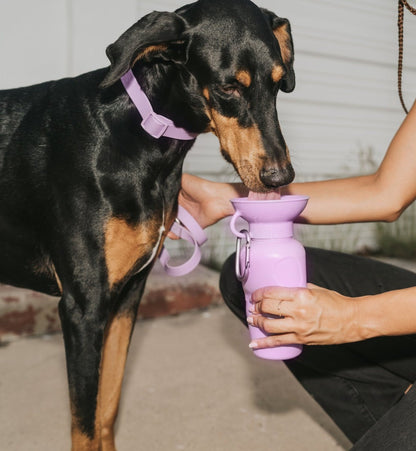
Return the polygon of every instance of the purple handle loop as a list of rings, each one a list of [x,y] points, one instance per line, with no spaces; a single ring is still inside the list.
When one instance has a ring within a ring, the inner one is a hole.
[[[183,264],[176,266],[169,265],[170,256],[166,248],[163,247],[159,257],[161,263],[168,275],[176,277],[185,275],[189,273],[197,267],[201,259],[201,253],[200,248],[207,240],[207,235],[187,210],[180,206],[179,205],[177,218],[171,227],[171,231],[179,237],[193,244],[194,248],[192,256]]]
[[[232,217],[230,223],[230,228],[233,234],[237,237],[242,239],[246,238],[246,236],[242,231],[238,231],[236,228],[236,221],[241,217],[241,213],[238,211],[236,211]]]

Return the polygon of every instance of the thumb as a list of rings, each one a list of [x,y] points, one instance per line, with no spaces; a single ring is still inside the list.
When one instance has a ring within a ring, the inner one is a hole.
[[[180,238],[177,235],[170,231],[167,233],[167,237],[173,240],[177,240]]]

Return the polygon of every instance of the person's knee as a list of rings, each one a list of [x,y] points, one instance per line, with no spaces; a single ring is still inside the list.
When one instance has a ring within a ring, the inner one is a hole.
[[[312,283],[321,287],[339,291],[344,289],[344,280],[354,274],[354,256],[335,251],[310,247],[306,247],[306,260],[307,278],[308,282]]]

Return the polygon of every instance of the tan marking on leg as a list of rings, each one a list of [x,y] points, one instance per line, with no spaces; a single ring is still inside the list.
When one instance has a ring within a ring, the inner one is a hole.
[[[241,70],[237,72],[235,76],[236,80],[243,85],[243,86],[248,87],[251,85],[252,79],[251,74],[246,70]]]
[[[71,436],[72,444],[71,451],[101,451],[100,442],[96,436],[92,440],[79,429],[76,424],[78,422],[74,418],[72,422],[73,425],[71,431]]]
[[[93,439],[92,439],[82,432],[81,428],[79,426],[78,421],[74,412],[73,407],[72,410],[71,443],[72,441],[71,451],[101,451],[100,441],[99,437],[97,433],[99,430],[97,423],[97,417],[95,423],[95,435]]]
[[[133,226],[127,223],[125,220],[113,217],[107,223],[105,229],[105,253],[110,287],[124,278],[132,269],[139,258],[149,255],[150,257],[154,247],[158,245],[158,241],[160,238],[160,224],[154,221]]]
[[[273,67],[271,77],[274,83],[276,83],[283,77],[284,73],[284,70],[281,65],[277,65]]]
[[[72,451],[116,451],[114,432],[114,426],[117,416],[125,367],[130,339],[134,323],[133,319],[129,316],[125,315],[121,315],[113,318],[108,324],[105,335],[100,367],[100,374],[97,398],[97,403],[95,415],[95,433],[93,439],[84,434],[78,424],[74,408],[72,408],[72,426],[71,430],[72,446]]]
[[[131,334],[134,324],[133,318],[126,316],[118,316],[113,318],[107,329],[102,356],[99,386],[99,391],[97,401],[97,417],[100,428],[101,446],[100,451],[115,451],[114,424],[117,416],[124,372],[130,340]]]

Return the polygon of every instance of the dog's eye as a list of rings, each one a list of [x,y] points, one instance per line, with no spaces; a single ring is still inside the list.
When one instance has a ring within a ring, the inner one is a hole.
[[[241,96],[241,90],[239,86],[232,84],[234,85],[224,85],[220,86],[220,91],[224,94],[228,96],[239,97]]]

